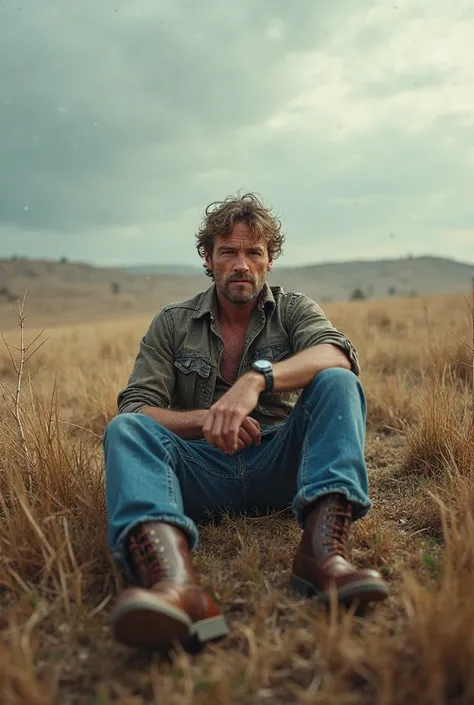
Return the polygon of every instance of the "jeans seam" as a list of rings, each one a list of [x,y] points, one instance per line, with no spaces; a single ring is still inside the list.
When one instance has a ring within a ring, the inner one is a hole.
[[[306,501],[305,488],[307,484],[307,459],[309,450],[308,445],[308,434],[309,433],[305,432],[303,441],[302,452],[300,460],[301,474],[302,496]],[[310,416],[306,408],[302,408],[306,417]],[[305,418],[306,429],[309,418]]]
[[[166,467],[166,478],[168,498],[169,502],[174,506],[178,506],[175,499],[175,496],[173,484],[173,479],[172,475],[173,471],[168,467]]]
[[[237,463],[238,477],[242,479],[245,475],[245,466],[243,454],[242,452],[239,452],[237,456]]]

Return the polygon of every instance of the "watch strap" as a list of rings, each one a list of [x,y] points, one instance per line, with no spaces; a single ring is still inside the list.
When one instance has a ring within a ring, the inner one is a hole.
[[[252,364],[252,369],[258,372],[264,376],[265,380],[265,387],[263,391],[265,393],[272,392],[274,385],[274,380],[273,369],[271,365],[268,369],[262,369],[258,367],[254,367]]]

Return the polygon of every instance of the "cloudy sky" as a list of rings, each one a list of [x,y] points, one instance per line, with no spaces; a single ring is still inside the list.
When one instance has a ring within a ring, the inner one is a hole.
[[[281,218],[287,241],[281,264],[434,254],[474,263],[474,6],[471,0],[337,0],[240,0],[236,4],[215,0],[80,0],[0,0],[0,258],[15,254],[56,259],[62,255],[99,264],[168,263],[201,264],[194,247],[194,235],[206,204],[241,190],[257,191]]]

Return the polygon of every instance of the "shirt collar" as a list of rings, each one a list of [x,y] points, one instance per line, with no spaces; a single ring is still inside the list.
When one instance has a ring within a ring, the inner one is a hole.
[[[216,287],[214,283],[213,285],[203,292],[192,315],[192,319],[197,319],[202,317],[207,314],[213,314],[217,317],[216,294]],[[270,309],[274,310],[276,303],[271,288],[266,281],[259,296],[258,307],[262,312],[268,304]]]

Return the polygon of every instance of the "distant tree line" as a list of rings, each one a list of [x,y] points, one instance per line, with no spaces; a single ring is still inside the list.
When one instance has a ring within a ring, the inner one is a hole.
[[[352,292],[350,296],[350,300],[364,300],[369,298],[373,293],[373,287],[370,287],[368,292],[364,292],[360,287],[356,287]],[[386,292],[388,296],[393,297],[400,293],[400,295],[407,295],[406,293],[398,292],[395,286],[392,285],[388,287]],[[408,293],[408,296],[412,297],[416,297],[418,294],[417,290],[413,290]]]
[[[24,255],[20,256],[20,255],[15,254],[10,256],[10,261],[27,261],[30,259],[29,257]],[[70,261],[69,260],[66,256],[61,256],[59,260],[60,264],[64,264]]]

